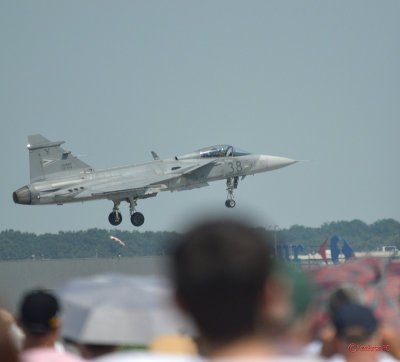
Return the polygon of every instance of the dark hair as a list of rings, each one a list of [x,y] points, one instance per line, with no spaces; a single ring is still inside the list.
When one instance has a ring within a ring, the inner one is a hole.
[[[198,225],[182,236],[173,255],[173,273],[177,293],[187,311],[191,314],[203,336],[217,342],[227,342],[251,334],[255,330],[260,299],[265,283],[269,276],[272,266],[272,256],[270,244],[265,233],[241,223],[230,221],[213,221]]]
[[[114,352],[117,347],[113,345],[109,345],[91,344],[83,344],[82,347],[88,351],[90,355],[88,356],[82,356],[88,359],[90,359],[102,356],[109,353]]]
[[[25,331],[35,335],[44,335],[54,328],[57,324],[58,319],[57,316],[60,310],[59,304],[55,296],[46,290],[40,289],[36,290],[33,290],[24,295],[20,307],[20,320]]]
[[[333,291],[329,297],[328,301],[327,310],[328,313],[331,318],[335,313],[337,309],[343,305],[350,303],[363,304],[364,298],[364,294],[362,289],[359,285],[355,284],[347,283],[342,283]]]

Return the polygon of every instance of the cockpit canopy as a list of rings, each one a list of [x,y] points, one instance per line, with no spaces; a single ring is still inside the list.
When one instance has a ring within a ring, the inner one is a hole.
[[[178,159],[199,158],[204,158],[227,157],[236,157],[250,154],[250,153],[237,148],[226,144],[222,144],[224,145],[219,145],[211,146],[204,148],[198,150],[191,153],[180,156]]]

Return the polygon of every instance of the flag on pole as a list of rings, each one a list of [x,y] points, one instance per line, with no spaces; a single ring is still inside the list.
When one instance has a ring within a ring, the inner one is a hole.
[[[354,251],[350,245],[346,240],[347,239],[342,238],[343,242],[343,246],[342,251],[345,256],[345,259],[348,260],[355,256]]]
[[[321,246],[318,252],[319,256],[320,254],[323,260],[324,260],[327,265],[328,263],[326,255],[326,251],[328,239],[327,238]]]
[[[337,263],[339,262],[339,255],[341,251],[338,246],[338,242],[340,241],[339,237],[335,235],[335,236],[331,238],[330,246],[331,248],[331,256],[332,262],[336,264]]]

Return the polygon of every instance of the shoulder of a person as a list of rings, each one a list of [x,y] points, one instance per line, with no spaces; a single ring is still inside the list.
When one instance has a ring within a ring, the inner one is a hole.
[[[74,355],[67,352],[60,352],[53,348],[33,348],[21,352],[21,361],[24,362],[47,361],[68,362],[80,362],[85,361],[79,357]]]
[[[238,357],[222,359],[213,359],[209,362],[307,362],[313,362],[326,361],[318,356],[312,356],[300,355],[296,356],[274,355],[275,356],[257,357]]]
[[[196,355],[181,354],[167,353],[159,353],[143,351],[128,351],[120,351],[114,352],[104,356],[94,359],[93,362],[126,362],[130,361],[141,362],[139,361],[148,362],[158,362],[156,361],[165,362],[179,361],[196,362],[202,362],[206,361],[206,360]]]
[[[393,357],[393,356],[386,352],[382,352],[379,354],[378,361],[381,362],[391,362],[397,361],[399,360]]]

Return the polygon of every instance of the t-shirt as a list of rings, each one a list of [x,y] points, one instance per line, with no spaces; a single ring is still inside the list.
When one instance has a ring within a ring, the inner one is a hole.
[[[85,361],[77,356],[71,354],[67,352],[61,352],[49,347],[50,348],[32,348],[22,351],[20,355],[21,362],[76,362],[80,362]]]
[[[95,359],[93,362],[253,362],[311,362],[323,361],[319,358],[310,356],[277,356],[250,358],[246,358],[242,357],[238,358],[227,358],[209,359],[194,355],[190,355],[167,353],[144,352],[130,351],[118,351]]]

